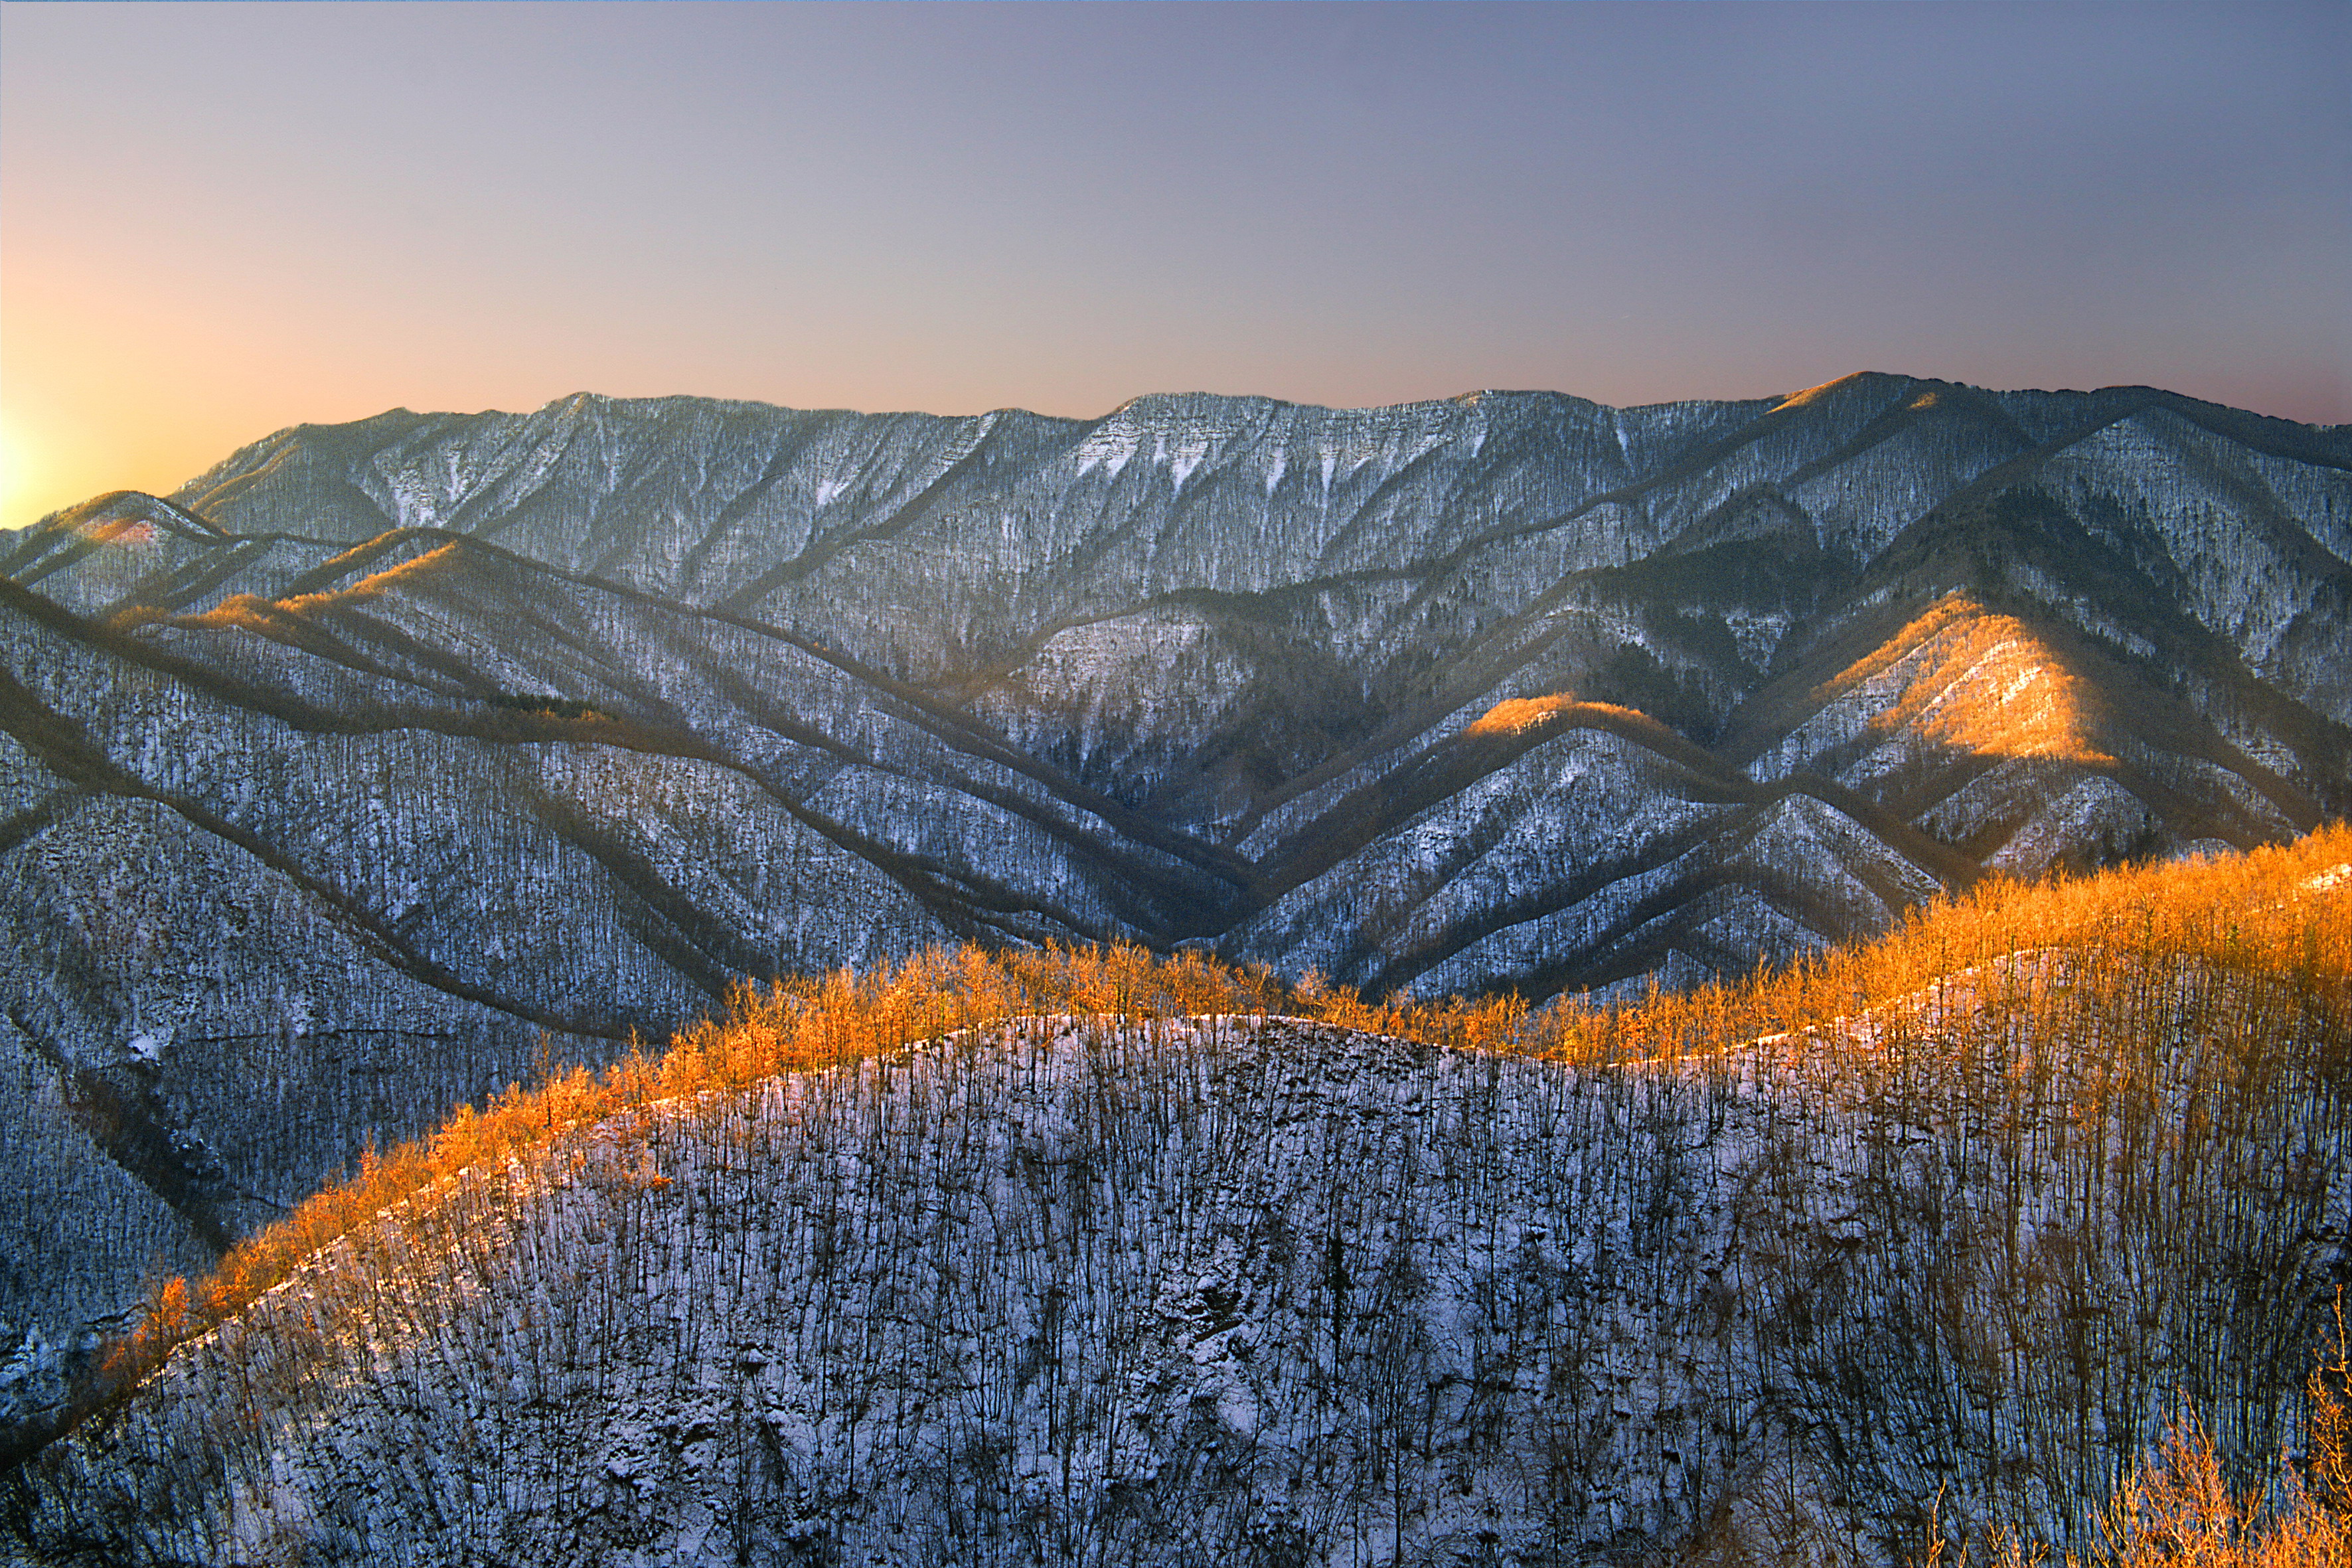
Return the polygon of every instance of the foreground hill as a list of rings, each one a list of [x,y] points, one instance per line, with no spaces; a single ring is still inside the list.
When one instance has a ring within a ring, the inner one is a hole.
[[[2007,393],[1866,374],[1781,400],[1614,410],[1545,393],[1350,411],[1205,396],[1145,397],[1097,421],[810,413],[698,400],[568,399],[530,415],[394,415],[272,436],[170,498],[113,494],[51,518],[0,552],[0,1173],[23,1200],[0,1217],[0,1334],[36,1361],[127,1311],[151,1271],[194,1271],[358,1155],[525,1074],[534,1055],[596,1062],[705,1015],[739,982],[886,961],[934,942],[1129,940],[1323,973],[1376,994],[1682,984],[1880,928],[1910,903],[1982,877],[2277,842],[2345,811],[2352,773],[2352,438],[2153,392]]]
[[[742,999],[738,1017],[597,1078],[575,1071],[387,1158],[247,1249],[209,1285],[165,1290],[132,1363],[161,1369],[13,1473],[5,1498],[18,1548],[47,1563],[1481,1563],[1894,1562],[1945,1527],[2001,1520],[2078,1542],[2126,1466],[2189,1403],[2242,1481],[2304,1441],[2303,1382],[2352,1214],[2352,835],[2337,828],[2284,851],[1988,895],[1909,923],[1891,940],[1776,977],[1618,1008],[1368,1007],[1341,995],[1289,994],[1306,1015],[1155,1013],[1279,994],[1267,978],[1118,952],[992,961],[975,952]],[[1055,996],[1110,1010],[966,1022]]]

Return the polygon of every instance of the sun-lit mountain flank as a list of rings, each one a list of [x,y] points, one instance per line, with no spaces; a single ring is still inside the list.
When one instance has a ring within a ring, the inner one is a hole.
[[[1614,1005],[1391,1002],[1138,949],[934,952],[884,970],[750,991],[663,1056],[549,1077],[381,1157],[234,1253],[211,1279],[161,1285],[142,1327],[84,1385],[81,1424],[17,1468],[0,1493],[16,1541],[52,1563],[1676,1563],[1923,1562],[1942,1536],[2093,1541],[2133,1461],[2194,1412],[2203,1436],[2144,1487],[2206,1485],[2186,1522],[2221,1529],[2210,1487],[2259,1481],[2284,1448],[2317,1457],[2308,1489],[2262,1503],[2288,1545],[2352,1546],[2340,1385],[2305,1381],[2346,1267],[2352,1099],[2352,833],[2334,826],[2283,849],[2036,886],[2002,881],[1912,918],[1888,938],[1741,982]],[[2126,1563],[2179,1563],[2179,1510],[2124,1527]],[[2309,1568],[2335,1555],[2195,1558]]]
[[[388,415],[272,435],[170,496],[102,495],[0,544],[0,901],[15,940],[0,953],[1,1162],[25,1198],[0,1220],[0,1418],[37,1435],[159,1277],[195,1276],[339,1173],[542,1069],[608,1064],[725,1007],[741,984],[893,963],[930,947],[1129,943],[1366,996],[1635,997],[1685,990],[1886,930],[1922,901],[2018,879],[2234,854],[2311,835],[2352,805],[2352,437],[2141,388],[2008,393],[1865,374],[1786,398],[1613,409],[1545,392],[1350,410],[1196,395],[1143,396],[1098,420],[807,412],[713,400],[568,398],[529,415]]]

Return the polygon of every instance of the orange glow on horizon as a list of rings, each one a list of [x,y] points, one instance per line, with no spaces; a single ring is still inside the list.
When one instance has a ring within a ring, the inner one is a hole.
[[[0,520],[14,525],[18,514],[38,505],[41,493],[41,477],[34,460],[32,447],[18,436],[14,419],[0,419]]]

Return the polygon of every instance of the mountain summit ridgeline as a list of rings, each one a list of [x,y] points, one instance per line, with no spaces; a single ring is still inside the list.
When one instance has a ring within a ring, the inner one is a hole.
[[[1615,409],[1542,392],[1346,411],[1209,395],[1145,396],[1098,420],[804,412],[713,400],[568,398],[529,415],[388,415],[270,436],[166,499],[119,491],[55,515],[0,548],[0,876],[7,1177],[26,1197],[5,1222],[0,1315],[30,1391],[158,1274],[194,1271],[378,1140],[401,1140],[547,1062],[603,1061],[714,1010],[739,982],[874,963],[939,943],[1126,940],[1384,994],[1676,986],[1881,929],[1907,906],[1984,879],[2281,842],[2352,804],[2352,432],[2273,421],[2146,388],[2019,394],[1866,374],[1781,399]]]

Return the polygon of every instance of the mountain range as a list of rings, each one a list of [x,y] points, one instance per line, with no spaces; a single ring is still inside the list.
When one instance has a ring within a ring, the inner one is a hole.
[[[353,1160],[551,1064],[607,1060],[713,1010],[741,982],[875,962],[936,943],[1132,941],[1381,993],[1599,992],[1683,985],[1883,929],[1921,901],[1980,882],[2284,841],[2352,806],[2352,431],[2263,418],[2159,391],[2003,392],[1867,374],[1783,398],[1615,409],[1542,392],[1346,411],[1209,395],[1145,396],[1098,420],[805,412],[714,400],[568,398],[529,415],[412,415],[280,431],[170,495],[102,495],[0,543],[0,909],[6,1178],[25,1198],[0,1225],[0,1316],[16,1415],[161,1274],[190,1272]]]

